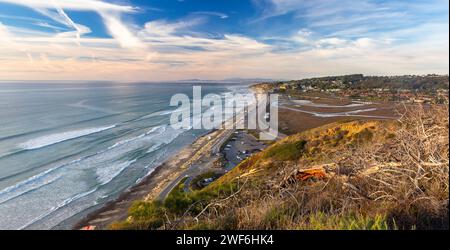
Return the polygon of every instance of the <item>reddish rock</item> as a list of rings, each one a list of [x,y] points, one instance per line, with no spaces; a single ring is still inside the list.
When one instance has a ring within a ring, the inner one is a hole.
[[[301,181],[305,181],[311,179],[325,179],[328,177],[324,169],[311,169],[309,170],[304,170],[297,173],[296,178],[297,180]]]

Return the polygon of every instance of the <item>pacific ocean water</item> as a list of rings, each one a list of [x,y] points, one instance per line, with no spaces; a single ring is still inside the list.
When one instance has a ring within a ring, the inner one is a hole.
[[[180,92],[192,97],[192,83],[139,83],[127,84],[99,82],[87,83],[1,82],[0,87],[0,229],[69,229],[78,220],[95,209],[116,198],[124,191],[137,183],[150,173],[165,160],[206,132],[206,130],[173,129],[169,124],[171,112],[177,108],[169,105],[171,96]],[[202,84],[203,95],[212,93],[221,95],[232,92],[248,92],[247,87],[240,85],[218,83],[204,84]]]

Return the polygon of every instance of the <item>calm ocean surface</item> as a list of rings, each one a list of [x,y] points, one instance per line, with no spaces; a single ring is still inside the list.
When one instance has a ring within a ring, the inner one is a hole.
[[[70,228],[78,219],[107,202],[117,197],[122,192],[138,182],[168,157],[206,132],[201,130],[174,130],[169,124],[170,114],[175,108],[168,105],[173,94],[182,93],[192,96],[192,85],[183,83],[143,84],[83,83],[15,83],[0,83],[0,229],[33,229]],[[228,92],[246,92],[248,88],[237,85],[212,84],[203,84],[203,94],[213,93],[220,94]]]

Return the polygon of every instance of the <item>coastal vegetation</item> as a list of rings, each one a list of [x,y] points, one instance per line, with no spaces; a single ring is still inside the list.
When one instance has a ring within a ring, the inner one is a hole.
[[[130,208],[128,220],[111,224],[110,229],[335,229],[362,229],[366,230],[407,229],[448,229],[449,157],[448,149],[449,137],[448,105],[419,106],[405,110],[398,121],[341,121],[289,136],[275,143],[263,151],[245,160],[235,168],[205,188],[183,193],[183,181],[173,190],[165,201],[138,201]]]
[[[229,195],[236,191],[237,188],[234,182],[216,186],[213,188],[207,188],[200,190],[196,190],[192,192],[183,192],[184,183],[182,180],[179,185],[173,189],[165,201],[136,201],[129,210],[129,218],[125,221],[113,223],[108,227],[111,229],[137,229],[141,230],[148,229],[176,229],[180,219],[189,214],[193,214],[200,213],[209,202],[220,197]]]
[[[365,76],[361,74],[352,74],[354,75],[333,76],[321,77],[287,81],[281,81],[274,84],[270,83],[256,85],[266,91],[271,89],[275,86],[287,85],[294,89],[311,88],[326,90],[329,89],[366,89],[370,90],[377,89],[404,89],[411,90],[436,92],[437,90],[444,89],[448,89],[449,85],[448,75],[414,75],[392,76]]]
[[[437,75],[433,74],[425,75],[382,76],[365,76],[361,74],[352,74],[354,75],[335,76],[321,77],[287,81],[281,81],[274,83],[262,83],[254,85],[253,90],[265,92],[269,91],[296,96],[302,96],[308,92],[308,95],[327,94],[342,98],[361,99],[368,101],[405,101],[425,103],[434,103],[443,104],[448,99],[449,79],[448,75]]]

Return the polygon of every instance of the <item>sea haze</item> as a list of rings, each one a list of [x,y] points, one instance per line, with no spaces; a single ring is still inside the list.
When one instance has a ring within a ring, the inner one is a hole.
[[[172,94],[184,93],[192,97],[192,84],[182,83],[147,84],[85,83],[15,83],[0,83],[0,229],[50,229],[54,228],[67,229],[83,216],[114,198],[152,172],[161,162],[208,131],[200,130],[175,130],[169,125],[170,113],[176,108],[168,106]],[[212,93],[221,94],[228,92],[246,92],[248,88],[238,85],[202,83],[204,94]]]

